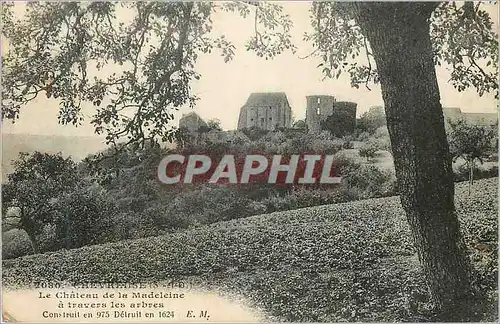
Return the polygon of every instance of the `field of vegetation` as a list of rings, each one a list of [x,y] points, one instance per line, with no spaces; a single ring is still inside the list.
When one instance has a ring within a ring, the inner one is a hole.
[[[104,244],[29,256],[3,261],[3,283],[9,287],[29,286],[35,281],[84,282],[155,282],[177,277],[208,288],[219,289],[245,296],[253,306],[263,310],[275,321],[415,321],[432,320],[432,313],[429,309],[429,299],[411,240],[407,224],[398,197],[389,197],[286,211],[215,223],[162,236]],[[498,177],[476,181],[469,196],[466,182],[456,185],[456,206],[474,266],[474,281],[479,290],[488,292],[482,309],[477,309],[479,320],[495,321],[497,312],[497,205]]]

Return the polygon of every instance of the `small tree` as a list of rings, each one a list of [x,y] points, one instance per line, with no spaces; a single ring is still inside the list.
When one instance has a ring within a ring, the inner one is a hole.
[[[469,169],[469,195],[474,178],[473,171],[477,161],[483,164],[483,158],[487,157],[494,149],[492,143],[496,135],[497,127],[476,125],[468,122],[462,119],[450,122],[451,131],[448,136],[449,137],[450,151],[455,162],[459,157],[464,159]]]
[[[384,108],[381,106],[374,106],[370,107],[368,111],[364,112],[358,120],[356,127],[359,132],[367,132],[371,134],[375,133],[377,129],[387,124],[386,119]]]
[[[54,247],[58,248],[63,247],[67,249],[76,248],[93,244],[98,244],[112,240],[113,225],[112,220],[116,211],[115,203],[105,189],[98,185],[81,182],[83,183],[70,192],[63,193],[56,199],[54,199],[54,223],[56,226],[57,243]]]
[[[8,182],[2,192],[8,194],[6,198],[16,203],[16,207],[20,208],[20,218],[19,227],[25,230],[29,237],[32,243],[34,253],[38,253],[37,237],[42,231],[45,225],[54,223],[54,199],[63,193],[71,190],[77,182],[78,178],[76,164],[69,158],[64,158],[59,154],[51,154],[35,152],[31,155],[22,152],[18,160],[14,162],[14,172],[8,175]]]

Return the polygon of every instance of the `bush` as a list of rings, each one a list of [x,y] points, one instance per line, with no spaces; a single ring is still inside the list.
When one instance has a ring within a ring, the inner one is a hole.
[[[354,144],[351,138],[345,138],[342,147],[344,149],[352,149],[354,148]]]
[[[8,259],[15,258],[27,255],[33,253],[31,242],[25,230],[19,229],[13,229],[6,232],[2,233],[2,259]]]
[[[113,219],[114,223],[112,230],[112,241],[117,241],[129,239],[144,238],[142,237],[155,236],[161,234],[160,227],[155,222],[155,217],[159,213],[148,208],[140,213],[121,212],[115,215]]]
[[[379,150],[379,146],[377,145],[375,141],[371,141],[367,143],[360,147],[359,152],[360,156],[362,157],[366,157],[368,161],[375,157],[376,152]]]
[[[113,228],[115,223],[113,219],[115,215],[115,205],[104,189],[98,185],[80,187],[70,193],[60,196],[54,204],[55,217],[57,228],[57,240],[62,248],[75,248],[87,245],[98,244],[111,241],[113,240]]]
[[[260,129],[261,128],[254,127],[250,127],[252,128],[247,128],[242,130],[242,131],[251,141],[255,141],[258,140],[263,137],[267,134],[269,133],[269,131]]]
[[[6,287],[30,285],[37,281],[76,283],[96,282],[161,283],[167,278],[177,278],[229,290],[243,296],[272,316],[287,322],[297,321],[310,322],[330,321],[415,322],[432,321],[421,307],[429,301],[423,276],[417,261],[404,211],[398,196],[280,213],[230,221],[176,233],[166,236],[82,248],[77,250],[63,251],[3,261],[3,283]],[[474,278],[484,291],[496,296],[497,286],[497,253],[496,246],[498,229],[497,218],[497,198],[490,193],[498,191],[498,178],[477,182],[472,196],[468,197],[466,186],[459,184],[456,191],[457,213],[464,231],[467,247],[477,250],[477,243],[493,243],[490,251],[477,253],[472,260],[475,266],[484,276]]]
[[[265,214],[268,210],[267,206],[262,202],[260,201],[250,201],[247,207],[250,215],[256,215]]]
[[[498,177],[498,166],[494,166],[490,168],[486,169],[475,165],[474,167],[473,174],[474,180],[477,180],[487,178]],[[455,180],[456,182],[467,181],[469,180],[469,174],[470,170],[467,166],[467,164],[461,164],[454,170]]]
[[[186,217],[186,213],[177,213],[173,210],[173,206],[165,205],[167,206],[162,206],[152,207],[145,210],[141,215],[143,219],[151,219],[154,228],[169,231],[179,229],[185,229],[195,224],[191,217]]]
[[[172,221],[179,222],[175,227],[186,227],[186,221],[189,226],[203,224],[208,224],[220,221],[250,216],[250,214],[247,208],[250,200],[240,195],[230,187],[221,187],[204,185],[200,187],[187,192],[183,192],[177,195],[165,210],[165,213],[160,217],[163,217],[162,223],[166,229]]]
[[[57,236],[57,226],[54,224],[46,224],[39,235],[37,235],[36,239],[38,246],[39,251],[52,251],[56,250],[60,247],[60,243]]]
[[[396,194],[396,177],[392,171],[384,170],[378,168],[372,165],[363,165],[355,172],[348,175],[345,179],[347,186],[353,188],[357,188],[359,191],[361,199],[390,196]]]

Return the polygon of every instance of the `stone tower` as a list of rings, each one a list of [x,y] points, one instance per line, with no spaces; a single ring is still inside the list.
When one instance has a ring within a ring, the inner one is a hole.
[[[343,132],[346,133],[342,135],[352,134],[355,132],[356,126],[356,117],[357,103],[351,102],[341,101],[337,101],[334,105],[334,118],[342,119],[343,127]]]
[[[194,133],[192,132],[197,132],[199,128],[203,126],[207,126],[206,122],[194,112],[190,112],[190,113],[185,114],[184,113],[180,119],[179,124],[179,128],[183,128],[188,130],[189,132]]]
[[[291,127],[291,109],[286,94],[282,92],[270,92],[268,93],[252,93],[243,107],[241,108],[238,123],[238,129],[242,129],[254,127],[266,130],[273,130],[280,127]]]
[[[334,105],[335,99],[333,96],[323,95],[312,95],[306,97],[307,101],[306,116],[306,123],[308,127],[308,131],[312,133],[317,133],[321,132],[321,122],[325,120],[329,116],[333,114]]]
[[[319,133],[323,130],[321,124],[331,115],[334,122],[338,119],[339,123],[342,123],[342,131],[348,133],[354,133],[356,125],[356,112],[357,104],[353,102],[335,101],[334,96],[322,95],[312,95],[306,97],[307,101],[306,116],[306,123],[310,133]]]

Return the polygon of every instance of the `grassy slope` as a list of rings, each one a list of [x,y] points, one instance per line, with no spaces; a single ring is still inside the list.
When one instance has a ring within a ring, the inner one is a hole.
[[[3,279],[5,285],[25,285],[36,280],[55,280],[65,282],[104,282],[158,281],[177,276],[186,277],[198,284],[217,287],[245,295],[254,305],[264,309],[277,320],[298,321],[383,321],[424,320],[427,296],[409,235],[408,228],[397,196],[335,205],[321,206],[257,216],[215,224],[166,236],[129,241],[32,256],[3,261]],[[486,290],[495,290],[496,264],[496,251],[482,252],[473,248],[474,242],[496,242],[497,226],[497,178],[476,181],[470,198],[465,183],[457,186],[456,205],[476,267],[483,275],[476,278]]]

